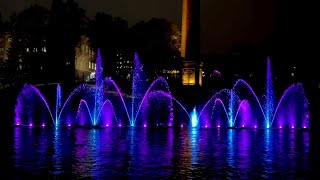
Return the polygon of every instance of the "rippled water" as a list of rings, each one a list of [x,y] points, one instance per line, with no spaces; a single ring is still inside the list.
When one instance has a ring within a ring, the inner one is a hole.
[[[311,133],[288,129],[272,129],[268,130],[256,129],[190,129],[184,128],[180,129],[166,128],[161,129],[143,128],[117,128],[95,129],[69,128],[61,129],[17,127],[7,129],[1,139],[1,174],[14,179],[40,177],[53,179],[62,178],[117,179],[121,178],[130,179],[152,178],[161,179],[170,179],[174,178],[183,179],[277,179],[307,179],[313,177],[312,173],[320,152],[318,146],[311,144]]]

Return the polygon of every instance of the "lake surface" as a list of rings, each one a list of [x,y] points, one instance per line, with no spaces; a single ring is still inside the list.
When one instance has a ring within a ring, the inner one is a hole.
[[[27,179],[39,177],[47,179],[58,179],[62,178],[83,179],[166,179],[265,179],[308,179],[315,178],[316,165],[319,164],[319,135],[312,135],[311,131],[300,131],[292,129],[219,129],[157,128],[109,128],[101,129],[69,128],[11,127],[1,130],[1,149],[0,153],[1,165],[0,173],[10,179]]]

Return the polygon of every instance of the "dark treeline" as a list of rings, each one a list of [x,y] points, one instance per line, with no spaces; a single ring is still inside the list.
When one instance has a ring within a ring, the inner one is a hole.
[[[11,37],[11,46],[8,51],[8,59],[1,64],[1,71],[4,77],[0,80],[2,84],[15,83],[15,84],[32,83],[42,83],[57,82],[70,84],[74,84],[75,64],[75,47],[76,47],[81,35],[83,35],[89,38],[91,47],[96,51],[100,48],[105,76],[109,76],[121,80],[121,75],[116,75],[114,67],[117,55],[121,53],[122,57],[132,61],[134,56],[134,52],[138,52],[143,63],[146,71],[151,71],[155,68],[163,65],[167,65],[169,61],[177,62],[180,57],[179,49],[180,47],[180,29],[174,24],[165,19],[161,19],[153,18],[146,22],[142,21],[130,27],[125,19],[113,16],[104,12],[97,12],[94,18],[88,18],[84,9],[78,6],[78,4],[73,0],[64,1],[60,0],[54,0],[50,8],[47,9],[38,5],[33,5],[17,14],[13,14],[8,21],[4,22],[0,17],[0,33],[9,33]]]

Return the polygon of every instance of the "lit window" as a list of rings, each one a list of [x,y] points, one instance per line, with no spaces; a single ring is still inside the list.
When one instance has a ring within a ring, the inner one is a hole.
[[[91,69],[91,62],[89,62],[89,69]]]
[[[46,52],[46,47],[42,47],[42,52]]]

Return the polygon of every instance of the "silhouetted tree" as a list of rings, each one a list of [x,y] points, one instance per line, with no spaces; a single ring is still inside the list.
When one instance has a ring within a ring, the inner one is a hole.
[[[102,12],[98,12],[93,20],[89,24],[89,28],[88,33],[91,40],[94,48],[97,49],[99,48],[101,53],[104,71],[105,76],[111,76],[115,77],[115,64],[117,60],[117,54],[122,54],[122,56],[126,56],[128,49],[127,41],[128,23],[127,21],[119,17],[112,17],[112,16]]]
[[[73,83],[74,82],[75,66],[75,47],[82,31],[82,28],[86,22],[86,18],[84,9],[78,7],[78,4],[73,0],[67,0],[66,2],[61,0],[55,0],[52,2],[49,23],[48,46],[49,64],[49,68],[50,80],[53,81]]]
[[[24,42],[20,40],[19,35],[13,34],[12,37],[11,46],[8,51],[8,59],[5,63],[4,67],[5,73],[4,73],[6,77],[5,80],[6,80],[5,84],[13,83],[22,84],[24,80],[24,72],[23,65],[25,54],[25,44]]]
[[[165,19],[153,18],[147,22],[141,21],[134,25],[130,30],[130,43],[134,51],[138,52],[143,62],[146,67],[148,74],[152,74],[153,69],[161,69],[164,67],[168,67],[168,65],[172,65],[179,62],[180,52],[180,39],[181,35],[180,31],[176,25]]]
[[[24,10],[16,16],[12,16],[11,21],[13,25],[13,31],[11,32],[12,38],[11,46],[8,52],[8,57],[7,66],[8,70],[10,70],[9,74],[16,73],[12,75],[10,79],[13,81],[20,80],[18,81],[33,82],[38,82],[43,76],[47,60],[45,51],[46,43],[45,39],[47,31],[48,10],[43,7],[35,5]]]

